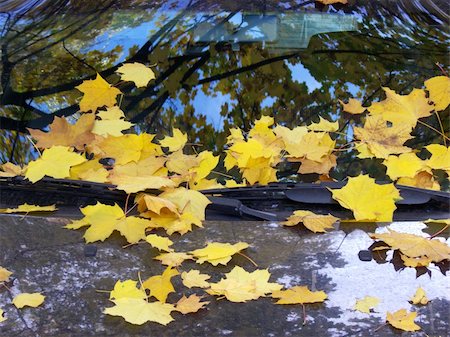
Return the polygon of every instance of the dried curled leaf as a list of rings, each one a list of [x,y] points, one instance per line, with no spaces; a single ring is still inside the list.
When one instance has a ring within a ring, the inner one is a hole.
[[[419,287],[414,295],[411,299],[411,302],[416,305],[426,305],[429,301],[423,288]]]
[[[334,223],[340,219],[335,217],[330,214],[326,215],[319,215],[309,211],[297,210],[284,222],[281,224],[288,226],[292,226],[301,223],[307,228],[312,231],[317,233],[318,232],[324,233],[328,229],[332,229]]]

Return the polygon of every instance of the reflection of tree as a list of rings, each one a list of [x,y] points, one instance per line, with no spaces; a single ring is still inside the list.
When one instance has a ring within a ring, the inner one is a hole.
[[[448,38],[444,30],[436,26],[407,22],[410,18],[401,5],[379,6],[374,9],[370,6],[320,6],[309,0],[302,4],[305,10],[340,11],[360,13],[370,11],[370,17],[363,18],[360,29],[356,32],[322,34],[311,39],[308,49],[276,54],[259,44],[242,44],[238,50],[233,50],[227,42],[221,42],[200,46],[192,42],[192,33],[197,25],[208,20],[216,23],[227,22],[239,8],[220,11],[220,1],[214,1],[217,14],[205,15],[195,14],[185,9],[173,15],[162,15],[168,9],[156,1],[150,10],[144,1],[121,1],[79,2],[75,5],[68,0],[59,0],[38,8],[33,7],[5,15],[5,22],[2,34],[1,85],[3,92],[0,96],[2,129],[26,132],[25,127],[44,128],[55,116],[69,116],[77,112],[80,93],[73,88],[98,72],[114,84],[119,79],[114,73],[122,60],[156,65],[157,78],[146,89],[137,89],[129,83],[118,84],[124,96],[120,105],[131,121],[139,124],[140,129],[158,133],[174,125],[188,131],[191,141],[218,150],[225,144],[227,127],[236,126],[248,130],[253,120],[263,114],[274,114],[277,121],[289,126],[316,121],[318,115],[328,118],[337,118],[341,112],[336,100],[347,99],[356,93],[368,102],[381,96],[380,86],[388,86],[406,94],[414,86],[421,86],[425,79],[439,73],[435,63],[447,64],[446,42]],[[154,22],[155,28],[148,40],[127,50],[118,45],[108,50],[92,47],[92,41],[100,36],[112,33],[150,21]],[[205,117],[194,110],[195,100],[200,91],[209,96],[217,95],[229,97],[229,101],[220,108],[225,130],[214,130]],[[322,87],[313,90],[308,89],[308,84],[292,70],[298,65],[304,66]],[[417,128],[417,143],[436,141],[436,135],[425,128]],[[268,11],[278,8],[279,1],[249,2]],[[345,170],[347,174],[362,169],[363,161],[357,161]],[[113,14],[123,7],[135,8],[120,19]],[[191,2],[189,9],[212,7],[205,2]],[[2,160],[9,156],[13,147],[21,154],[19,147],[12,142]],[[343,159],[350,164],[353,155],[343,155]],[[342,121],[342,131],[348,132],[347,123]],[[438,128],[437,120],[430,119],[429,123]],[[298,8],[297,1],[292,1],[291,6]],[[226,6],[236,7],[234,2]]]

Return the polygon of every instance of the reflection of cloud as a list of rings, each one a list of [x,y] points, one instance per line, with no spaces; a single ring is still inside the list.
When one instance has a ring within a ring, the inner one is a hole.
[[[224,117],[220,114],[223,104],[228,103],[232,105],[236,102],[230,98],[232,97],[228,94],[222,94],[216,91],[215,96],[206,95],[203,91],[199,90],[196,95],[192,103],[196,115],[202,115],[206,116],[207,122],[211,124],[217,131],[221,131],[223,129],[223,125]]]
[[[406,268],[402,271],[396,272],[390,263],[378,264],[374,261],[368,262],[359,261],[358,252],[367,249],[373,242],[365,231],[355,230],[347,236],[339,249],[340,256],[347,264],[341,268],[332,267],[328,264],[320,270],[319,274],[329,277],[336,286],[328,295],[327,307],[338,307],[343,313],[337,318],[329,318],[333,324],[357,325],[361,327],[361,320],[376,317],[380,319],[380,324],[384,322],[387,311],[393,312],[402,308],[418,311],[408,302],[419,286],[424,289],[429,299],[443,298],[447,304],[450,299],[449,286],[445,276],[436,268],[431,267],[432,271],[432,277],[422,276],[416,280],[416,270],[412,268]],[[351,310],[357,300],[366,296],[374,296],[380,298],[381,302],[375,310],[376,312],[369,315]],[[388,227],[398,231],[419,234],[423,224],[410,222],[406,223],[394,223]],[[329,249],[337,248],[343,239],[343,235],[334,237],[334,243]],[[385,232],[386,228],[379,228],[376,232]],[[340,334],[330,331],[331,335],[336,336]],[[436,307],[435,311],[441,310]],[[432,301],[429,305],[433,305]]]

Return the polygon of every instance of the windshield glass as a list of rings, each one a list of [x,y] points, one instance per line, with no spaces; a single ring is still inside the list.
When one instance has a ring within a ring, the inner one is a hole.
[[[157,78],[145,88],[137,88],[129,82],[118,83],[121,93],[119,103],[128,120],[135,124],[134,131],[168,135],[174,126],[188,134],[189,143],[198,144],[197,150],[209,149],[219,153],[224,149],[230,128],[237,127],[248,133],[256,119],[264,115],[273,116],[277,124],[290,127],[318,122],[320,117],[339,122],[337,148],[352,140],[354,130],[349,126],[350,118],[354,125],[364,125],[360,116],[345,116],[339,100],[347,102],[350,97],[358,98],[365,107],[386,97],[382,87],[388,87],[400,94],[409,94],[413,88],[422,88],[425,80],[445,73],[448,66],[448,2],[436,0],[400,1],[353,1],[328,5],[313,1],[249,1],[245,2],[213,1],[52,1],[39,0],[35,1],[7,1],[0,5],[1,49],[0,107],[2,142],[0,153],[1,162],[26,163],[37,155],[32,143],[26,139],[26,128],[47,130],[54,116],[71,116],[78,119],[81,93],[75,87],[99,73],[103,78],[117,82],[119,78],[115,71],[125,62],[140,62],[151,66]],[[440,142],[442,136],[431,128],[449,133],[448,108],[441,118],[429,118],[426,126],[418,124],[407,146],[414,147]],[[382,166],[372,161],[356,160],[355,152],[340,153],[340,164],[331,176],[338,180],[365,170],[380,178],[385,177]],[[291,171],[293,163],[284,170]]]

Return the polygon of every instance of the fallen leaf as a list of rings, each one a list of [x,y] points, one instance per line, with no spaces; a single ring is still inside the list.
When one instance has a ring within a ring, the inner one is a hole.
[[[219,264],[226,265],[230,261],[232,256],[240,251],[249,247],[247,243],[243,242],[239,242],[233,245],[229,243],[223,243],[214,242],[208,243],[205,248],[195,250],[190,252],[196,259],[196,263],[203,264],[204,262],[208,262],[215,266]]]
[[[33,205],[29,205],[26,203],[22,205],[20,205],[16,208],[12,208],[0,209],[0,213],[21,213],[40,212],[44,212],[55,211],[56,209],[55,205],[43,206]]]
[[[268,282],[271,274],[266,270],[256,270],[250,273],[238,266],[235,266],[229,273],[225,274],[225,278],[221,279],[218,283],[210,283],[211,288],[206,291],[210,294],[214,295],[225,296],[229,301],[236,302],[245,302],[249,300],[254,300],[281,289],[283,285]]]
[[[110,299],[118,299],[127,298],[146,299],[147,297],[146,292],[141,289],[137,288],[137,281],[132,280],[128,280],[122,281],[118,280],[114,286],[114,289],[110,293]]]
[[[448,225],[450,225],[450,219],[429,219],[423,222],[426,223],[442,223]]]
[[[380,302],[380,298],[370,296],[366,296],[362,299],[360,299],[356,301],[354,308],[354,310],[369,314],[371,309],[375,308]]]
[[[406,331],[416,331],[422,329],[418,325],[414,323],[414,319],[416,318],[417,314],[416,312],[412,312],[408,313],[406,309],[401,309],[393,313],[387,312],[387,316],[386,321],[396,328],[399,329]]]
[[[26,306],[33,307],[37,307],[41,305],[44,301],[46,297],[39,293],[21,293],[14,297],[13,301],[12,302],[16,307],[20,309]]]
[[[99,108],[104,106],[111,107],[116,104],[116,96],[122,93],[120,90],[112,86],[106,81],[97,73],[96,80],[86,80],[81,84],[75,87],[84,94],[79,104],[80,106],[80,111],[85,112],[91,111],[95,112]]]
[[[312,173],[321,174],[328,174],[332,168],[333,168],[337,165],[336,158],[337,157],[333,154],[322,157],[320,162],[302,158],[300,159],[301,165],[297,173],[304,174],[308,174]]]
[[[0,311],[0,322],[2,322],[6,320],[7,318],[3,316],[4,314],[4,312],[1,308]]]
[[[183,314],[194,313],[203,308],[208,304],[211,303],[207,301],[201,302],[202,297],[200,297],[194,294],[193,294],[188,297],[187,298],[184,294],[183,296],[176,304],[176,310],[182,313]]]
[[[330,214],[326,215],[319,215],[309,211],[297,210],[292,215],[288,217],[287,221],[281,223],[286,226],[293,226],[302,223],[305,227],[314,232],[319,232],[324,233],[328,229],[333,229],[333,224],[337,222],[340,219],[335,217]]]
[[[187,135],[182,133],[179,129],[175,128],[173,130],[173,135],[172,137],[168,136],[161,140],[159,144],[163,147],[166,147],[172,152],[182,149],[185,145],[187,141]]]
[[[97,116],[99,117],[103,120],[115,120],[125,118],[125,115],[123,111],[116,105],[111,107],[106,108],[106,110],[101,110],[97,112]]]
[[[357,127],[353,127],[355,137],[361,141],[361,143],[357,145],[356,149],[364,154],[363,157],[387,158],[391,154],[395,154],[412,152],[412,149],[403,145],[409,139],[413,138],[410,134],[411,128],[408,124],[404,124],[388,126],[386,120],[385,121],[381,115],[367,116],[367,117],[363,128]]]
[[[14,164],[10,162],[6,162],[6,163],[0,165],[0,167],[2,171],[0,171],[0,177],[13,177],[21,175],[24,173],[25,169],[18,165]]]
[[[435,169],[450,170],[450,148],[439,144],[432,144],[425,147],[432,155],[426,162],[429,167]]]
[[[314,131],[329,132],[333,132],[338,130],[339,128],[339,123],[338,121],[334,122],[331,122],[327,120],[320,116],[319,117],[319,122],[317,123],[313,123],[307,126],[308,130]]]
[[[73,152],[71,148],[62,146],[54,146],[44,151],[41,157],[29,163],[26,170],[25,177],[33,183],[41,179],[47,175],[47,176],[59,179],[68,178],[70,175],[70,168],[88,160],[85,157],[77,153]]]
[[[420,171],[425,167],[425,162],[419,158],[413,153],[404,153],[398,156],[391,155],[383,161],[383,165],[387,167],[387,171],[386,174],[393,180],[402,177],[407,177],[412,178]]]
[[[171,282],[171,278],[180,274],[177,270],[169,266],[161,275],[157,275],[150,277],[142,283],[143,288],[150,290],[150,296],[154,297],[161,302],[165,302],[167,298],[168,294],[174,292],[175,290]]]
[[[202,274],[197,270],[193,269],[186,272],[182,272],[181,276],[183,285],[184,285],[189,288],[197,287],[202,288],[208,288],[210,285],[206,280],[210,279],[210,276],[206,274]]]
[[[174,243],[169,238],[160,236],[155,234],[151,234],[146,236],[145,241],[151,245],[152,247],[156,248],[161,251],[171,252],[174,249],[168,248]]]
[[[354,216],[357,221],[372,221],[387,222],[392,221],[393,213],[396,208],[395,201],[400,200],[400,194],[393,184],[388,184],[380,185],[367,175],[361,175],[356,177],[350,177],[347,184],[342,189],[330,189],[333,199],[337,200],[342,206],[353,211]]]
[[[379,233],[381,234],[370,233],[370,238],[380,240],[389,245],[394,250],[400,250],[401,253],[411,258],[429,257],[434,262],[438,262],[450,259],[450,248],[447,244],[436,239],[432,239],[412,234],[405,233],[401,233],[391,230],[387,233]]]
[[[416,291],[415,295],[412,297],[410,301],[413,303],[411,304],[420,305],[426,305],[429,301],[429,300],[426,296],[426,294],[423,288],[419,287]]]
[[[172,304],[157,302],[152,302],[150,303],[143,299],[135,298],[120,298],[112,301],[115,305],[114,307],[106,308],[103,313],[114,316],[121,316],[129,323],[137,325],[141,325],[149,321],[158,323],[164,325],[166,325],[175,319],[169,314],[176,309]]]
[[[384,120],[392,122],[394,126],[399,125],[406,125],[411,129],[415,127],[419,118],[430,116],[433,108],[428,102],[425,91],[421,89],[413,89],[411,93],[407,95],[399,95],[394,90],[384,87],[383,89],[386,95],[386,99],[380,102],[376,102],[366,109],[373,115],[378,115],[382,116]]]
[[[13,273],[5,268],[1,267],[0,268],[0,282],[8,282],[10,275],[14,274]]]
[[[171,252],[167,253],[164,253],[157,256],[153,259],[160,260],[163,265],[171,266],[176,267],[181,265],[184,260],[191,259],[192,261],[193,257],[192,256],[186,253],[182,252]]]
[[[322,3],[326,5],[339,3],[343,4],[347,4],[347,1],[349,0],[315,0],[318,2]]]
[[[114,173],[108,177],[112,184],[116,185],[116,188],[124,191],[128,194],[136,193],[142,191],[150,189],[160,189],[164,187],[175,187],[175,184],[170,178],[149,175],[147,176],[134,176],[122,174]]]
[[[39,130],[27,129],[32,137],[37,141],[36,146],[39,148],[49,148],[56,145],[61,146],[72,146],[79,150],[83,150],[85,145],[89,144],[93,141],[95,136],[92,132],[95,121],[95,114],[91,113],[87,113],[81,115],[74,125],[68,123],[67,118],[55,116],[53,121],[49,126],[51,131],[45,132]]]
[[[152,69],[140,63],[135,62],[133,63],[126,63],[119,67],[116,72],[121,75],[121,80],[126,81],[131,81],[135,83],[136,87],[146,87],[149,81],[156,78],[154,73]]]
[[[425,86],[429,93],[429,98],[434,104],[436,112],[437,111],[445,110],[450,103],[450,78],[447,76],[436,76],[425,81]]]
[[[340,100],[339,101],[343,108],[343,111],[347,112],[351,114],[362,114],[367,109],[361,105],[363,104],[358,100],[353,98],[350,98],[347,104]]]
[[[299,304],[312,303],[323,302],[328,296],[322,291],[310,291],[307,286],[295,286],[286,290],[282,290],[274,291],[271,296],[279,299],[275,304]]]
[[[127,121],[120,119],[115,120],[96,120],[91,133],[103,136],[114,136],[118,137],[123,135],[122,131],[127,130],[135,125]]]

